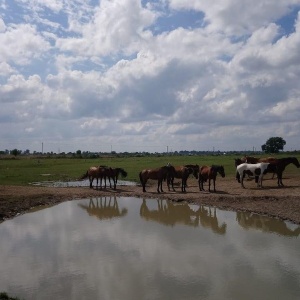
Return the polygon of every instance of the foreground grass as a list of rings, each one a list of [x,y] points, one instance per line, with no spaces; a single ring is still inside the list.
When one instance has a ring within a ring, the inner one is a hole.
[[[92,159],[68,158],[38,158],[18,157],[15,159],[0,159],[0,185],[26,185],[33,182],[50,181],[73,181],[79,179],[87,170],[91,166],[105,165],[113,167],[120,167],[126,170],[128,173],[126,180],[139,182],[138,174],[142,169],[159,167],[170,163],[173,165],[194,164],[203,165],[213,165],[211,164],[224,165],[226,176],[235,176],[234,158],[237,157],[232,155],[212,156],[202,156],[169,156],[147,157],[115,157]],[[298,173],[299,170],[290,164],[284,172],[292,175]],[[282,154],[275,157],[286,157],[291,155]],[[300,160],[300,156],[296,157]]]

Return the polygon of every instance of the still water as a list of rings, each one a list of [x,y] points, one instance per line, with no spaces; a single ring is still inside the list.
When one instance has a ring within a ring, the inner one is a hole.
[[[56,206],[26,214],[0,224],[0,290],[25,300],[40,299],[52,299],[109,299],[239,299],[300,299],[300,227],[287,222],[247,213],[237,213],[184,204],[176,204],[166,201],[126,197],[100,197],[61,203]]]

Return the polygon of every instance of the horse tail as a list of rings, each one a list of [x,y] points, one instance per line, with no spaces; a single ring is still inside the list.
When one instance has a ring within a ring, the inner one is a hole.
[[[80,180],[82,180],[88,177],[88,171],[86,171],[86,173],[82,175],[79,179]]]
[[[143,185],[142,170],[139,174],[140,183]]]

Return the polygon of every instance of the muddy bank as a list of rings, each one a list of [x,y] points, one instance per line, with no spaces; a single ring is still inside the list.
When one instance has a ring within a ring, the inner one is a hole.
[[[300,224],[300,192],[299,177],[284,178],[285,187],[281,188],[277,187],[276,180],[271,178],[264,180],[264,189],[256,188],[254,181],[249,181],[245,182],[246,189],[242,189],[238,183],[232,178],[218,178],[216,185],[217,193],[200,192],[195,179],[189,179],[187,193],[180,192],[179,181],[175,192],[167,191],[167,187],[164,185],[164,193],[157,194],[155,182],[149,182],[146,193],[143,194],[141,186],[117,186],[117,190],[108,189],[104,190],[96,189],[91,189],[87,187],[65,187],[59,188],[35,186],[0,186],[0,222],[26,212],[37,206],[54,205],[64,201],[86,198],[92,198],[104,196],[118,196],[167,199],[173,201],[184,201],[201,205],[209,205],[224,209],[236,211],[249,211],[291,221],[296,224]]]

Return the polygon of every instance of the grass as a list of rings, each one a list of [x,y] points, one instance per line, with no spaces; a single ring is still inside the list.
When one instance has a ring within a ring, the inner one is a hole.
[[[120,167],[126,170],[128,173],[126,180],[139,182],[138,174],[142,169],[159,167],[168,163],[175,165],[191,164],[206,165],[218,164],[223,165],[225,169],[226,177],[230,176],[234,177],[235,173],[234,159],[236,156],[231,155],[211,156],[202,156],[179,156],[135,157],[109,157],[94,159],[68,158],[44,158],[18,157],[15,159],[0,159],[0,185],[26,185],[33,182],[50,181],[72,181],[81,177],[87,170],[90,166],[105,165],[113,167]],[[290,174],[296,174],[299,170],[290,164],[284,172]],[[283,153],[275,157],[287,157],[288,155]],[[297,157],[300,160],[299,154]]]

